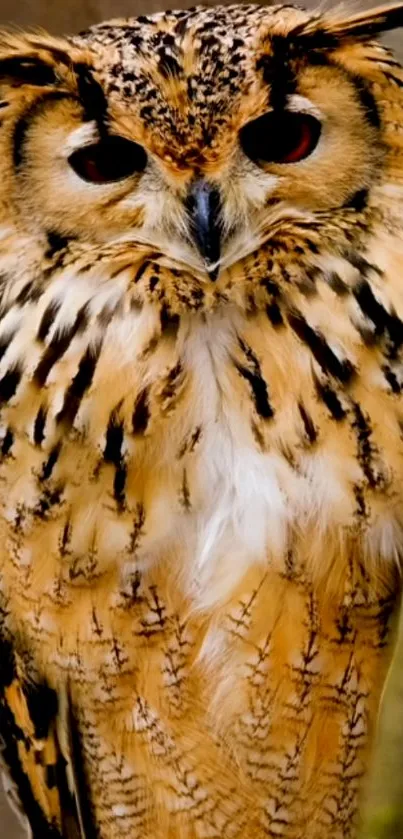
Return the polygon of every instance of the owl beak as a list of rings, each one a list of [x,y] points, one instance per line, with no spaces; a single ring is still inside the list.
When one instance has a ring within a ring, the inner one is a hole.
[[[221,231],[221,204],[218,190],[206,181],[201,179],[196,181],[191,185],[186,202],[186,208],[189,215],[191,236],[204,261],[208,274],[213,281],[217,278],[219,271]]]

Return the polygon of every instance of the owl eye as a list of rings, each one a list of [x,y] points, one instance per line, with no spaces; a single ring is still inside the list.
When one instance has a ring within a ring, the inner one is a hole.
[[[286,164],[299,162],[310,155],[317,145],[321,132],[321,124],[316,118],[309,114],[286,111],[280,113],[273,111],[254,120],[243,127],[240,133],[240,143],[245,154],[254,162],[261,162]]]
[[[118,181],[128,177],[133,174],[144,171],[147,161],[147,154],[143,147],[136,143],[117,136],[109,136],[96,143],[84,147],[72,153],[67,161],[79,177],[88,182],[100,184]]]

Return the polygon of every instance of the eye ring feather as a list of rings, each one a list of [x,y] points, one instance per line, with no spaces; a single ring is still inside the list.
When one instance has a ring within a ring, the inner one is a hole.
[[[68,159],[68,163],[77,175],[87,183],[100,184],[106,184],[123,180],[134,174],[142,173],[147,165],[147,154],[142,145],[119,136],[108,136],[97,142],[85,146],[73,152]]]
[[[248,123],[240,131],[240,143],[244,153],[256,164],[266,163],[287,164],[300,162],[310,156],[317,146],[321,133],[321,122],[315,117],[308,113],[289,111],[272,111]]]

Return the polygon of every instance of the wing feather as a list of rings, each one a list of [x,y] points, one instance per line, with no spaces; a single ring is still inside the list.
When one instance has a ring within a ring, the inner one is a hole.
[[[33,839],[87,839],[77,805],[77,786],[70,756],[67,750],[62,749],[59,733],[61,724],[59,711],[60,703],[56,692],[44,682],[34,681],[27,675],[23,659],[9,639],[1,638],[0,643],[0,732],[2,743],[2,764],[11,784],[12,794],[8,783],[8,797],[16,806],[17,814],[29,824]]]

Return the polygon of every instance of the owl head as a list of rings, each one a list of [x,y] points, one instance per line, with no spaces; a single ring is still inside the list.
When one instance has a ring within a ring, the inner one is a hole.
[[[203,288],[224,286],[233,269],[263,248],[274,257],[286,230],[289,254],[294,247],[297,262],[303,252],[318,250],[318,241],[339,252],[361,243],[379,206],[379,188],[402,179],[403,72],[391,54],[371,38],[403,24],[403,3],[348,17],[310,14],[289,5],[266,7],[243,5],[173,12],[100,24],[74,38],[57,39],[44,35],[2,34],[0,44],[0,132],[1,220],[35,248],[36,257],[85,248],[106,260],[108,252],[128,256],[142,248],[149,260],[171,266],[179,295],[182,275],[196,279],[200,294],[192,297],[192,306],[200,303]]]

